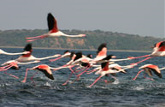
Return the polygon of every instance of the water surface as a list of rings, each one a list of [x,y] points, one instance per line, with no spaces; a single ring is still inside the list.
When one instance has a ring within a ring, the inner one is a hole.
[[[0,71],[0,106],[3,107],[63,107],[78,107],[76,106],[83,107],[165,107],[165,79],[164,77],[161,79],[154,75],[154,81],[149,80],[143,78],[143,73],[139,75],[136,81],[131,80],[136,74],[139,70],[138,67],[147,63],[155,64],[159,66],[160,68],[165,66],[165,57],[159,57],[157,58],[153,58],[146,61],[140,64],[134,68],[127,70],[127,74],[117,74],[117,77],[119,80],[117,84],[113,83],[105,84],[102,80],[106,78],[105,76],[91,88],[87,87],[96,79],[97,75],[92,74],[88,75],[86,74],[82,75],[80,80],[72,84],[71,81],[75,79],[73,75],[70,82],[68,85],[64,86],[60,85],[66,81],[70,72],[69,69],[64,69],[57,71],[53,72],[55,79],[53,81],[48,79],[40,72],[34,77],[35,85],[29,78],[37,71],[29,71],[28,78],[26,83],[19,82],[24,78],[26,68],[29,68],[38,65],[38,64],[22,65],[20,70],[8,70],[7,72],[15,75],[21,78],[20,79],[16,79],[7,75]],[[32,54],[37,57],[41,57],[48,56],[59,53],[61,54],[65,51],[60,50],[34,49]],[[107,54],[112,54],[117,56],[117,58],[125,58],[129,56],[139,56],[144,55],[149,53],[125,52],[110,52]],[[61,59],[56,62],[49,62],[49,60],[45,60],[39,63],[40,64],[48,64],[49,66],[56,67],[64,65],[70,59],[66,58],[65,59]],[[15,59],[19,56],[12,56],[0,55],[0,64],[8,60]],[[131,63],[137,62],[142,59],[135,59],[137,60],[124,61],[118,63],[122,65],[127,65]],[[7,48],[9,49],[3,49],[8,52],[15,52],[22,51],[22,49],[13,49]],[[84,54],[92,53],[95,57],[96,52],[94,51],[83,51]],[[162,75],[165,75],[164,71],[162,71]],[[112,80],[111,77],[107,79]]]

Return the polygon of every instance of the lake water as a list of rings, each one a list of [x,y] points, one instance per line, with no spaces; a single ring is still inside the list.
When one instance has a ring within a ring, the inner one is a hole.
[[[60,85],[66,81],[70,72],[69,69],[63,69],[58,71],[54,71],[53,74],[55,78],[53,81],[46,78],[43,73],[39,72],[34,78],[35,84],[31,82],[30,77],[37,71],[29,71],[28,78],[26,83],[19,82],[24,78],[26,68],[29,68],[38,65],[38,64],[22,65],[20,70],[10,70],[6,71],[15,75],[21,79],[16,79],[7,75],[0,71],[0,107],[164,107],[165,105],[165,71],[162,71],[163,78],[161,79],[154,75],[154,81],[149,80],[143,78],[143,73],[140,74],[136,81],[133,81],[132,78],[136,75],[139,70],[138,67],[147,63],[155,64],[159,66],[160,68],[165,66],[165,57],[156,57],[158,58],[153,58],[146,61],[131,69],[127,70],[127,74],[118,73],[116,77],[120,80],[118,84],[109,83],[111,84],[105,84],[102,80],[98,81],[91,89],[87,87],[96,79],[97,75],[92,74],[88,75],[86,74],[82,75],[80,80],[72,84],[71,82],[65,86]],[[34,49],[32,54],[36,57],[41,57],[48,56],[59,53],[59,54],[63,54],[64,51],[60,50]],[[128,52],[108,52],[108,54],[112,54],[117,56],[117,58],[125,58],[129,56],[139,56],[144,55],[150,53]],[[56,67],[64,65],[70,58],[65,58],[59,60],[55,62],[49,62],[49,60],[45,60],[39,63],[40,64],[48,64],[49,66]],[[15,59],[19,56],[14,56],[0,55],[0,64],[8,60]],[[129,65],[130,63],[137,62],[142,59],[133,59],[135,60],[118,62],[121,65]],[[19,52],[23,49],[11,49],[2,49],[8,52]],[[90,53],[95,56],[96,52],[94,51],[83,51],[83,54],[88,54]],[[71,81],[76,78],[72,75]],[[101,78],[105,79],[106,77]],[[108,79],[111,80],[111,78]]]

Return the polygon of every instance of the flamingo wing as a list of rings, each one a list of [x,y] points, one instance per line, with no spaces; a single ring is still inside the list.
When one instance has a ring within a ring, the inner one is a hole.
[[[44,73],[46,77],[47,77],[52,80],[54,80],[54,76],[53,75],[48,73],[45,69],[37,68],[36,69]]]
[[[150,68],[150,70],[154,72],[154,74],[155,74],[160,78],[162,78],[162,75],[159,69],[154,69]]]
[[[159,46],[160,47],[165,46],[165,41],[162,41]]]
[[[107,50],[106,43],[101,44],[98,48],[97,52],[97,56],[106,56],[107,54]]]
[[[74,60],[74,61],[82,57],[82,52],[77,52],[76,55],[75,59]]]
[[[142,67],[142,68],[146,68],[149,72],[148,71],[149,75],[153,76],[152,75],[151,71],[155,73],[153,74],[155,74],[160,78],[162,78],[162,75],[160,70],[158,66],[156,65],[151,64],[147,64],[143,66]]]
[[[103,62],[105,63],[101,63],[101,67],[103,71],[105,71],[109,70],[109,62]]]
[[[24,51],[29,51],[29,53],[28,54],[24,54],[21,56],[25,57],[29,57],[31,55],[32,51],[32,44],[30,43],[26,45],[24,49]]]
[[[53,32],[57,32],[58,31],[57,22],[53,15],[50,13],[48,13],[47,20],[48,24],[48,28],[51,33]]]

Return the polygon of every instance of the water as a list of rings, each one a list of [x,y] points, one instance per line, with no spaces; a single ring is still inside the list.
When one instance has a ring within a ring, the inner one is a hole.
[[[71,81],[75,79],[73,75],[69,84],[65,86],[60,85],[66,81],[69,74],[68,69],[64,69],[57,71],[53,72],[55,79],[54,81],[47,79],[40,71],[34,78],[34,83],[31,82],[30,77],[37,71],[29,71],[28,78],[26,83],[19,82],[24,78],[26,68],[32,67],[38,64],[23,65],[20,70],[8,70],[7,72],[15,75],[21,78],[20,79],[16,79],[7,75],[0,71],[0,106],[3,107],[165,107],[165,79],[164,77],[161,79],[154,75],[154,81],[148,80],[149,79],[144,79],[142,74],[140,74],[136,81],[131,80],[136,74],[139,70],[138,67],[146,63],[150,63],[158,65],[160,68],[165,66],[165,57],[160,58],[156,58],[150,59],[140,64],[134,68],[127,70],[127,74],[117,74],[118,83],[111,84],[106,84],[101,80],[95,84],[91,89],[87,87],[96,79],[97,75],[90,74],[90,75],[85,74],[81,76],[81,79],[72,84]],[[59,50],[33,49],[33,55],[37,57],[49,56],[58,53],[62,54],[64,51]],[[125,58],[129,56],[139,56],[144,55],[149,53],[124,52],[109,52],[109,54],[117,55],[117,58]],[[56,67],[60,66],[66,63],[70,59],[66,58],[65,59],[61,59],[55,62],[50,63],[47,59],[39,63],[40,64],[48,64],[49,66]],[[14,59],[19,56],[11,56],[1,55],[0,62],[2,63],[8,60]],[[118,62],[122,65],[127,65],[131,63],[139,61],[141,59],[137,59],[135,60]],[[3,49],[6,51],[11,52],[15,52],[22,51],[22,49]],[[95,55],[95,51],[83,51],[84,54],[91,54]],[[163,71],[162,70],[162,75],[165,75]],[[101,78],[104,79],[105,77]]]

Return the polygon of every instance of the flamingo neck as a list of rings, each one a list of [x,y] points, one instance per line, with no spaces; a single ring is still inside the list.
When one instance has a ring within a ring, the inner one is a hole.
[[[0,50],[0,54],[11,55],[19,55],[24,53],[25,52],[14,53],[10,53],[6,52],[1,49]]]

